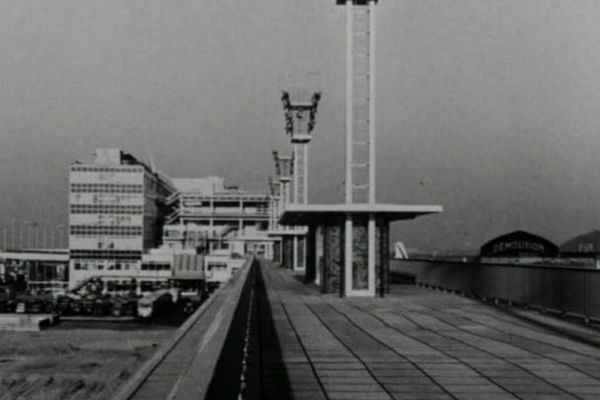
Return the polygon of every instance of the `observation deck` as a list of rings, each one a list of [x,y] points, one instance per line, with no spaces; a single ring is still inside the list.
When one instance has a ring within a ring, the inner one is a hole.
[[[600,333],[597,329],[521,308],[501,306],[447,292],[408,285],[392,285],[390,294],[384,298],[344,298],[331,294],[322,294],[313,286],[304,284],[299,277],[266,261],[253,260],[196,312],[165,346],[121,390],[118,399],[168,399],[238,398],[259,399],[492,399],[600,399]]]

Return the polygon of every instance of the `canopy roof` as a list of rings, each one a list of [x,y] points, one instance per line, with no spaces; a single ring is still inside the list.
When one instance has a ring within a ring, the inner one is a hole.
[[[289,204],[285,210],[279,222],[284,225],[309,225],[317,223],[325,218],[340,215],[350,214],[367,216],[369,214],[373,213],[379,218],[383,218],[388,221],[403,220],[409,220],[423,215],[439,213],[443,210],[442,206],[436,205],[409,205],[387,204]]]

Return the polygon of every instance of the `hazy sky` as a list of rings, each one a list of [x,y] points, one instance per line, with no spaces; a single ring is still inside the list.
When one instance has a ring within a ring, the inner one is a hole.
[[[331,0],[13,0],[0,0],[0,227],[33,219],[50,227],[67,221],[68,164],[88,157],[95,147],[122,147],[145,159],[151,153],[158,168],[173,177],[221,175],[230,183],[252,188],[266,187],[267,177],[273,173],[271,150],[289,151],[279,94],[285,87],[317,88],[323,92],[310,158],[310,202],[343,200],[344,119],[344,11]],[[477,247],[494,236],[515,229],[527,229],[559,243],[579,233],[600,227],[600,131],[600,2],[596,0],[380,0],[378,7],[377,80],[378,200],[383,202],[443,204],[444,214],[396,225],[396,234],[410,247],[434,248]]]

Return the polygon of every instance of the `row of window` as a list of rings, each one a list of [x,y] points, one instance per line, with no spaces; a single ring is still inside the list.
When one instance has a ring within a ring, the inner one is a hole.
[[[218,262],[212,262],[207,265],[207,271],[214,271],[212,272],[219,271],[226,271],[227,269],[227,265],[226,263]]]
[[[122,203],[127,203],[135,205],[138,205],[143,196],[140,194],[127,194],[99,193],[71,193],[71,204],[94,205],[119,205]]]
[[[143,206],[139,205],[101,205],[79,204],[72,204],[70,207],[70,213],[75,214],[143,214]]]
[[[109,271],[111,270],[116,271],[133,269],[135,267],[135,263],[119,262],[106,264],[102,262],[98,263],[94,262],[74,262],[74,270],[105,270]]]
[[[119,262],[110,262],[106,263],[102,261],[98,262],[92,262],[74,262],[74,270],[80,270],[117,271],[134,269],[136,264],[137,263]],[[167,263],[144,263],[140,266],[142,271],[167,271],[171,270],[171,264]]]
[[[143,263],[141,266],[141,270],[144,271],[166,271],[171,270],[171,264],[167,263]]]
[[[141,172],[143,167],[137,166],[118,166],[113,167],[103,166],[81,166],[77,165],[75,166],[71,166],[71,171],[74,172]]]
[[[132,250],[88,250],[74,249],[70,251],[70,255],[71,259],[93,259],[116,260],[140,260],[142,257],[142,251]]]
[[[80,236],[137,236],[142,235],[142,227],[138,226],[98,226],[78,225],[74,225],[70,227],[70,234]]]
[[[143,193],[143,185],[137,184],[119,184],[81,183],[71,183],[71,192],[74,193],[137,193]]]

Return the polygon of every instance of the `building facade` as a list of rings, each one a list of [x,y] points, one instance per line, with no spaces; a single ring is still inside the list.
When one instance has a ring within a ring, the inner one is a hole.
[[[41,293],[62,293],[67,289],[69,278],[69,255],[67,250],[57,249],[58,250],[20,251],[0,252],[0,282],[3,284],[12,284],[18,291],[27,291]]]
[[[92,163],[76,163],[70,166],[69,227],[70,271],[69,287],[73,287],[87,279],[98,276],[113,276],[117,278],[139,277],[144,275],[142,268],[142,256],[148,249],[160,246],[164,218],[169,213],[168,198],[174,194],[175,188],[167,178],[151,169],[133,156],[118,149],[96,149]]]
[[[163,240],[166,245],[174,249],[187,249],[192,248],[203,249],[207,252],[229,248],[241,254],[248,253],[262,254],[270,258],[272,254],[273,240],[268,235],[271,201],[269,194],[244,191],[236,187],[226,187],[222,178],[210,177],[206,178],[197,178],[173,179],[173,183],[177,189],[177,193],[171,200],[174,211],[167,219]]]

